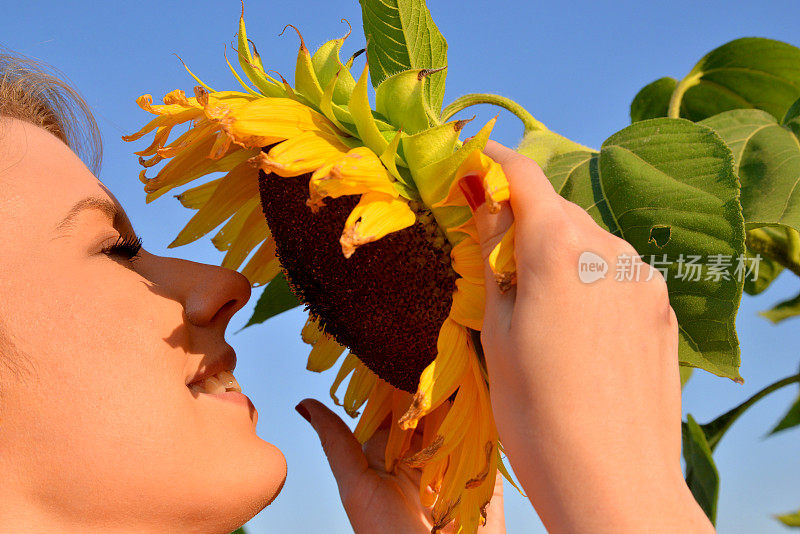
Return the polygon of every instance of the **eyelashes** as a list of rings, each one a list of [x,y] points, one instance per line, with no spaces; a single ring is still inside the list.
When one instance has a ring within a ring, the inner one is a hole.
[[[142,247],[142,239],[134,235],[122,236],[120,235],[116,242],[103,248],[101,252],[110,256],[115,255],[120,256],[128,260],[132,260],[137,257]]]

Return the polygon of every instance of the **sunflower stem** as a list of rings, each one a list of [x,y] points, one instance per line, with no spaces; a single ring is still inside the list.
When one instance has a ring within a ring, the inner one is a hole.
[[[468,94],[460,97],[447,106],[442,112],[442,122],[446,121],[455,114],[460,111],[469,107],[480,104],[489,104],[501,107],[511,112],[521,120],[525,129],[525,133],[532,131],[548,131],[548,128],[542,123],[536,119],[523,107],[509,98],[498,95],[490,94]]]

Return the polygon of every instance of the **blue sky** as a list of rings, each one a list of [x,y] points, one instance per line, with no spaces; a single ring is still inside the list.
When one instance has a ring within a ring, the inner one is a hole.
[[[735,1],[607,2],[564,2],[430,0],[432,15],[450,45],[446,103],[463,94],[477,92],[499,93],[514,99],[552,129],[585,145],[598,147],[606,137],[629,124],[628,105],[640,87],[664,75],[681,77],[709,50],[739,36],[759,36],[778,39],[800,46],[796,23],[800,7],[793,1],[741,2]],[[191,216],[170,194],[146,206],[133,150],[144,148],[123,143],[119,136],[136,131],[147,117],[133,102],[142,93],[152,93],[155,100],[177,87],[190,92],[194,84],[173,54],[179,54],[196,74],[218,90],[236,87],[224,61],[223,46],[233,41],[240,9],[239,0],[103,2],[83,1],[62,2],[29,0],[5,7],[0,23],[0,46],[46,61],[61,70],[88,100],[101,128],[106,150],[101,178],[122,202],[149,252],[218,264],[222,256],[206,239],[174,250],[165,248]],[[255,290],[249,305],[232,320],[227,339],[240,355],[237,376],[260,412],[259,434],[284,450],[289,464],[288,482],[278,500],[250,523],[249,532],[344,533],[351,531],[340,505],[335,485],[314,433],[292,408],[307,395],[327,400],[332,371],[317,376],[304,370],[308,349],[298,337],[304,318],[299,309],[282,315],[267,323],[233,334],[246,322],[261,291]],[[795,387],[776,393],[748,412],[719,445],[716,456],[722,479],[718,531],[725,533],[776,533],[785,531],[769,515],[800,508],[800,463],[797,456],[800,428],[765,440],[763,436],[790,404],[797,392]],[[764,296],[744,298],[737,324],[742,346],[742,386],[699,372],[685,389],[684,408],[702,423],[722,413],[768,383],[798,370],[799,320],[790,320],[776,328],[755,313],[800,290],[799,280],[784,274]],[[311,49],[346,32],[345,17],[355,28],[344,48],[344,56],[364,46],[357,0],[273,2],[252,0],[245,5],[249,36],[256,42],[265,64],[291,79],[298,43],[293,31],[277,37],[286,23],[297,25]],[[510,490],[506,491],[508,532],[545,532],[528,502]],[[523,132],[520,122],[503,112],[492,137],[513,147]],[[483,122],[497,112],[486,107],[474,108]]]

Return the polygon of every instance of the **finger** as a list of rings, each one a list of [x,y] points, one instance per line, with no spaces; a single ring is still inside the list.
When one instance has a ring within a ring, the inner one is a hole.
[[[340,495],[344,496],[347,489],[353,486],[353,482],[369,468],[361,446],[345,423],[329,409],[321,403],[313,399],[305,399],[295,407],[298,413],[308,421],[317,433],[331,469],[339,487]]]
[[[494,141],[488,141],[484,153],[501,165],[509,183],[510,197],[510,205],[516,221],[516,233],[522,242],[527,242],[532,238],[542,233],[541,229],[550,225],[558,216],[563,216],[565,200],[557,194],[542,170],[536,162]]]

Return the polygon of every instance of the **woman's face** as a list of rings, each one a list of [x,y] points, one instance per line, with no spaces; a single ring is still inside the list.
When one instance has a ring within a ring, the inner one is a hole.
[[[0,523],[30,514],[52,521],[53,525],[95,526],[110,531],[126,526],[136,532],[226,532],[247,520],[272,500],[284,482],[286,467],[281,452],[255,435],[256,413],[247,400],[234,394],[212,395],[186,385],[208,374],[232,369],[236,359],[223,334],[230,319],[249,299],[250,287],[243,275],[229,269],[152,255],[143,250],[132,260],[100,251],[134,231],[117,200],[61,141],[38,127],[10,118],[0,122],[0,325],[12,346],[0,345],[0,511]],[[74,206],[87,198],[93,198],[65,224],[61,222]],[[103,206],[116,208],[115,218]]]

